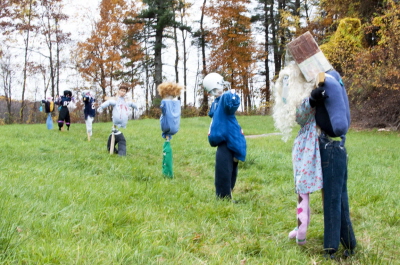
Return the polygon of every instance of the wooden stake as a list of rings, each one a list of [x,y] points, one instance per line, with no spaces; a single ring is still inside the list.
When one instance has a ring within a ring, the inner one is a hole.
[[[111,136],[110,151],[111,156],[114,152],[115,138],[114,130],[116,127],[114,124],[113,127]]]

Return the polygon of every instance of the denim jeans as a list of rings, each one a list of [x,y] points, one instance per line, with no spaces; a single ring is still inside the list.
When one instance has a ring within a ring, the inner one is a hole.
[[[117,133],[119,134],[115,134],[114,152],[116,155],[116,153],[120,156],[126,156],[126,141],[124,135],[121,133]],[[110,151],[111,143],[111,139],[112,135],[110,135],[108,139],[107,146],[107,150]],[[117,150],[116,145],[118,145],[118,149]]]
[[[231,198],[231,192],[235,186],[238,170],[238,162],[234,162],[233,159],[234,157],[233,152],[228,149],[227,144],[224,142],[217,147],[216,155],[215,174],[215,180],[216,194],[218,198]]]
[[[348,176],[347,169],[347,156],[346,149],[342,146],[341,146],[339,141],[333,141],[325,136],[322,135],[319,139],[321,159],[323,175],[323,182],[324,198],[323,202],[324,212],[324,249],[326,253],[333,254],[338,250],[339,242],[347,249],[353,250],[356,245],[356,240],[350,218],[347,187],[347,180]]]

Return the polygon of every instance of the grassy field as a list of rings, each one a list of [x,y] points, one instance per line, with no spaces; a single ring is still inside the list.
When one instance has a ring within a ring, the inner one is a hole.
[[[207,136],[210,118],[182,118],[180,132],[172,138],[175,177],[169,180],[161,175],[162,148],[163,142],[158,120],[131,120],[123,132],[127,141],[127,157],[120,157],[107,154],[106,143],[112,123],[95,123],[92,140],[87,142],[84,124],[72,124],[70,131],[47,130],[45,124],[0,126],[0,264],[276,264],[384,264],[400,264],[400,194],[399,190],[400,170],[400,138],[399,133],[371,131],[349,131],[346,144],[349,155],[349,191],[351,214],[358,243],[356,255],[347,260],[325,261],[322,256],[323,242],[323,216],[320,192],[311,195],[312,216],[306,245],[301,247],[286,237],[296,224],[296,198],[293,185],[291,157],[291,149],[295,132],[286,144],[275,134],[257,138],[247,138],[247,161],[239,165],[239,175],[234,197],[238,204],[216,200],[214,193],[214,162],[216,149],[209,146]],[[246,135],[254,135],[276,133],[270,116],[239,116],[239,121]]]

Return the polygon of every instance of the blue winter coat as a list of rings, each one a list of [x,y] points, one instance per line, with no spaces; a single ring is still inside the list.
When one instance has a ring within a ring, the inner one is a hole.
[[[216,99],[212,104],[208,114],[212,119],[209,131],[208,138],[210,145],[214,147],[220,145],[221,143],[226,142],[228,149],[234,153],[234,157],[239,160],[245,161],[246,155],[246,141],[242,130],[235,116],[235,113],[240,104],[240,98],[239,96],[228,91]]]

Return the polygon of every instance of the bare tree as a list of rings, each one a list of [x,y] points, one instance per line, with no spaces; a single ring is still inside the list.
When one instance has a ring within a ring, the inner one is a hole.
[[[200,43],[202,54],[202,69],[203,79],[205,75],[206,76],[207,72],[206,61],[205,47],[206,43],[206,32],[203,25],[204,21],[205,10],[206,6],[206,1],[208,0],[204,0],[203,2],[201,14],[200,25]],[[208,95],[204,88],[203,90],[203,96],[200,108],[200,114],[201,116],[205,116],[207,115],[208,105]]]
[[[12,69],[11,56],[10,54],[6,54],[1,57],[0,64],[0,76],[2,80],[1,84],[4,92],[6,104],[7,106],[7,114],[5,120],[6,123],[9,124],[13,123],[13,115],[11,107],[12,101],[12,83],[14,79],[15,75],[15,71]]]
[[[26,86],[28,66],[28,57],[30,41],[30,33],[36,28],[32,24],[32,19],[34,18],[33,13],[34,4],[34,0],[20,1],[21,8],[20,12],[16,13],[16,15],[19,14],[22,22],[16,27],[21,29],[25,33],[24,40],[24,58],[23,77],[23,81],[21,101],[20,112],[20,122],[23,122],[25,103],[25,98]]]
[[[188,33],[191,33],[191,27],[189,27],[185,21],[185,18],[187,14],[185,11],[193,5],[191,4],[181,0],[179,5],[180,17],[180,28],[182,37],[183,51],[182,50],[183,56],[183,66],[184,90],[184,108],[186,108],[187,104],[187,94],[186,90],[187,86],[187,60],[188,62],[187,54],[187,50],[186,43],[188,35]]]
[[[63,14],[62,10],[63,6],[62,4],[62,0],[41,0],[41,19],[40,30],[42,34],[45,38],[45,42],[47,46],[48,50],[48,54],[46,57],[49,61],[50,78],[51,90],[51,94],[53,97],[60,94],[59,88],[61,63],[60,60],[60,54],[62,49],[62,45],[68,42],[70,34],[62,32],[60,28],[60,22],[69,19],[67,15]]]

